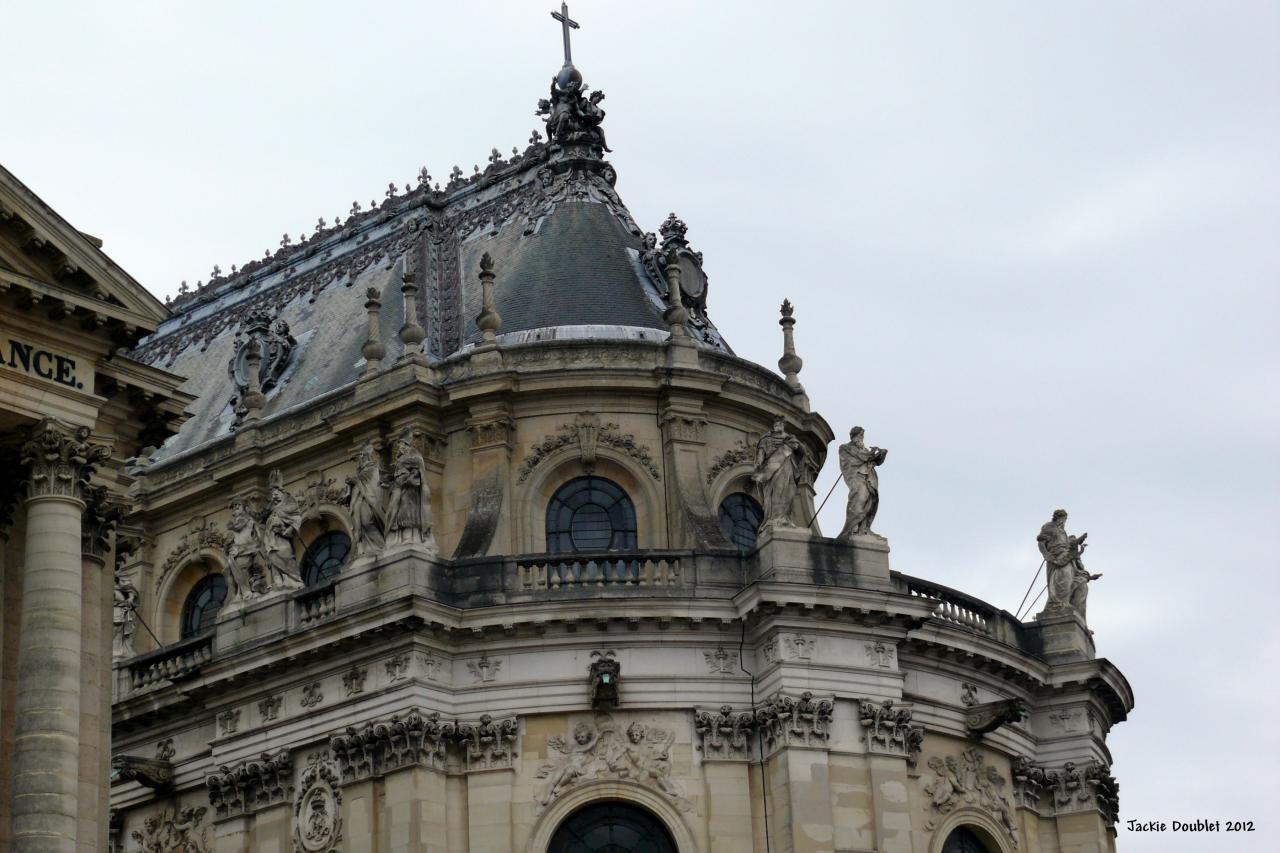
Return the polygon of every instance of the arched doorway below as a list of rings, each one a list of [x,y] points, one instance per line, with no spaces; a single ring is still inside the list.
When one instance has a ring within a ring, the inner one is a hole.
[[[962,826],[955,829],[947,836],[942,849],[942,853],[990,853],[989,849],[972,830]]]
[[[548,853],[677,853],[677,848],[670,834],[658,818],[643,809],[619,801],[607,801],[590,804],[571,814],[557,829],[548,847]]]

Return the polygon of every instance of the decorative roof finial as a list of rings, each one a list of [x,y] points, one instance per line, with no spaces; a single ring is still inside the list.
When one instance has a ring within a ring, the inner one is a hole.
[[[795,395],[803,395],[805,391],[798,379],[798,375],[803,365],[803,361],[796,353],[794,343],[793,330],[795,323],[793,305],[785,299],[780,308],[781,316],[779,323],[783,327],[784,339],[784,353],[778,362],[779,368],[784,374],[787,383]]]
[[[366,360],[366,366],[363,375],[371,375],[380,369],[382,359],[386,353],[386,346],[381,342],[380,313],[381,304],[377,288],[369,287],[366,292],[367,299],[365,306],[368,316],[368,324],[366,340],[362,347],[362,354]]]
[[[404,310],[405,322],[399,332],[399,336],[404,345],[404,353],[402,358],[408,358],[415,354],[421,354],[421,345],[426,336],[425,330],[417,319],[416,299],[418,291],[415,272],[406,269],[402,275],[402,292],[404,300]]]
[[[568,3],[562,2],[560,12],[551,11],[551,17],[561,23],[563,39],[564,61],[564,68],[572,69],[570,29],[579,29],[580,25],[569,17]]]
[[[492,258],[486,251],[480,261],[480,271],[479,276],[482,288],[482,310],[476,319],[477,327],[483,332],[483,345],[490,346],[496,344],[496,333],[501,325],[501,317],[495,308],[494,289],[494,263]]]

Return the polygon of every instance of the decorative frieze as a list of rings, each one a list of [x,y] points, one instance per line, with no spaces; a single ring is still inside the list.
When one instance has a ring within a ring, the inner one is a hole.
[[[719,646],[713,651],[703,651],[703,655],[711,673],[716,674],[734,674],[739,672],[739,652],[726,650],[723,646]]]
[[[694,726],[701,743],[704,759],[749,760],[751,756],[751,736],[755,728],[755,714],[752,710],[736,711],[729,705],[723,705],[716,711],[699,710],[695,711]]]
[[[258,703],[258,711],[263,722],[270,722],[276,720],[283,703],[283,696],[271,696],[263,699]]]
[[[354,667],[344,675],[342,679],[346,694],[349,697],[363,692],[368,673],[367,668]]]
[[[409,653],[404,652],[395,655],[385,662],[385,671],[390,682],[394,683],[408,677],[408,671],[411,660]]]
[[[475,722],[444,721],[436,711],[426,714],[414,709],[403,716],[395,715],[387,720],[369,723],[361,728],[349,727],[344,734],[333,737],[330,742],[330,749],[337,763],[340,781],[344,784],[381,775],[405,767],[414,765],[444,770],[452,753],[462,768],[468,771],[511,767],[519,723],[513,718],[497,720],[487,713]]]
[[[215,812],[215,819],[222,819],[250,813],[288,800],[292,795],[293,763],[289,749],[283,749],[274,754],[264,753],[257,759],[246,761],[233,767],[223,765],[215,772],[205,777],[210,803]]]
[[[1108,824],[1114,824],[1118,820],[1119,786],[1107,767],[1097,763],[1080,766],[1072,762],[1066,762],[1061,769],[1048,769],[1032,762],[1024,756],[1015,756],[1011,762],[1014,796],[1018,805],[1045,814],[1064,814],[1096,808]]]
[[[472,450],[495,446],[509,446],[513,443],[515,432],[514,422],[509,418],[497,419],[469,424],[467,428],[469,432]]]
[[[467,669],[471,674],[475,683],[486,683],[494,681],[502,669],[502,659],[491,659],[483,653],[479,659],[467,662]]]
[[[914,768],[923,742],[924,728],[918,725],[912,725],[912,710],[903,706],[895,708],[892,700],[884,700],[879,703],[864,699],[859,701],[859,721],[863,728],[868,752],[906,757],[908,766]]]
[[[891,645],[878,641],[877,642],[864,644],[864,650],[868,665],[872,667],[890,669],[894,668],[896,649]]]
[[[444,664],[442,660],[431,653],[423,653],[421,659],[425,678],[430,681],[440,681]]]
[[[340,849],[342,839],[342,794],[339,777],[333,764],[325,757],[318,756],[302,773],[299,782],[299,792],[294,804],[294,853],[331,853]]]
[[[240,709],[229,709],[217,715],[217,721],[220,735],[225,736],[236,733],[238,728],[241,715]]]
[[[518,735],[518,721],[514,718],[495,720],[490,714],[485,714],[476,722],[461,722],[456,725],[456,740],[461,748],[464,767],[467,771],[506,768],[512,766],[513,748]]]
[[[324,699],[320,683],[313,683],[303,687],[300,702],[302,707],[310,709],[322,703]]]
[[[994,765],[986,764],[982,753],[976,749],[970,749],[957,756],[931,756],[927,763],[930,773],[924,774],[921,784],[926,796],[924,806],[926,813],[925,829],[932,832],[946,815],[963,806],[977,807],[991,815],[1003,828],[1014,848],[1019,845],[1019,829],[1013,813],[1013,808],[1004,792],[1006,781]]]
[[[581,720],[574,725],[568,737],[554,736],[548,738],[549,761],[542,765],[536,776],[545,782],[534,798],[539,810],[546,808],[566,791],[581,783],[598,780],[626,779],[651,788],[681,810],[686,811],[692,806],[679,783],[673,779],[670,752],[675,736],[671,731],[636,720],[627,725],[624,733],[611,715],[601,713],[591,721]]]
[[[815,698],[810,691],[806,691],[796,698],[778,692],[753,709],[737,711],[727,704],[716,710],[696,710],[693,724],[706,760],[746,760],[754,753],[751,742],[752,736],[759,739],[767,751],[790,746],[823,748],[827,746],[834,709],[834,698]]]
[[[960,700],[961,704],[967,707],[978,704],[978,700],[977,693],[978,689],[976,685],[970,682],[965,682],[961,683]]]

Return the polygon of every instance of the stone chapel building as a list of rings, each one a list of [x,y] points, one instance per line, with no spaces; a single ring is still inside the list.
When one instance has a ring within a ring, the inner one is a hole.
[[[835,435],[801,386],[792,305],[782,303],[779,372],[737,357],[711,318],[708,272],[684,222],[672,214],[653,233],[634,220],[615,190],[600,102],[569,59],[566,9],[566,61],[539,107],[546,128],[508,158],[494,150],[484,170],[397,188],[309,236],[181,294],[166,313],[125,277],[115,283],[146,308],[130,327],[148,335],[109,360],[115,400],[149,400],[146,418],[111,407],[116,482],[128,488],[133,512],[116,526],[108,558],[117,571],[113,625],[110,800],[71,844],[13,849],[318,853],[372,851],[769,851],[1071,853],[1114,850],[1118,797],[1105,736],[1133,707],[1131,688],[1115,666],[1096,656],[1086,621],[1082,544],[1056,515],[1038,539],[1050,572],[1050,605],[1028,623],[955,589],[891,570],[888,541],[872,532],[883,453],[855,431],[836,459],[849,485],[848,525],[834,538],[817,528],[813,484]],[[22,780],[24,725],[11,746],[14,686],[19,715],[36,673],[7,663],[38,642],[40,554],[38,489],[23,503],[5,557],[4,779]],[[57,504],[67,543],[81,532],[76,497]],[[98,607],[81,632],[105,654],[106,614]],[[87,307],[88,337],[113,330],[113,312]],[[77,772],[65,750],[41,768]],[[9,566],[28,576],[24,594],[11,591]],[[20,796],[3,791],[17,833]],[[51,429],[29,412],[23,435]],[[74,702],[67,659],[56,674]],[[59,420],[94,427],[88,412]],[[5,299],[32,301],[9,286]]]

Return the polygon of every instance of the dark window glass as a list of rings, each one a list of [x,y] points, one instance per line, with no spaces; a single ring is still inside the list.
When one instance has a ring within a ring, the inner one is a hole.
[[[185,639],[211,629],[214,625],[218,612],[226,600],[228,588],[225,578],[220,574],[210,574],[200,580],[188,595],[184,603],[181,620],[181,638]]]
[[[589,805],[572,814],[558,828],[548,847],[548,853],[653,853],[677,853],[675,844],[662,822],[647,811],[619,802],[604,802]]]
[[[351,550],[351,539],[343,532],[326,532],[312,542],[304,554],[302,562],[302,578],[307,587],[323,584],[337,577]]]
[[[749,495],[742,493],[734,493],[727,496],[722,502],[719,509],[719,519],[720,525],[726,536],[743,552],[749,552],[755,548],[759,529],[763,518],[763,511],[759,503]]]
[[[942,853],[989,853],[987,846],[970,830],[964,827],[958,827],[949,834],[943,846]]]
[[[562,553],[619,550],[632,550],[636,548],[636,518],[633,504],[621,487],[611,481],[596,477],[579,477],[561,486],[553,496],[548,506],[546,517],[547,549],[549,553]]]

